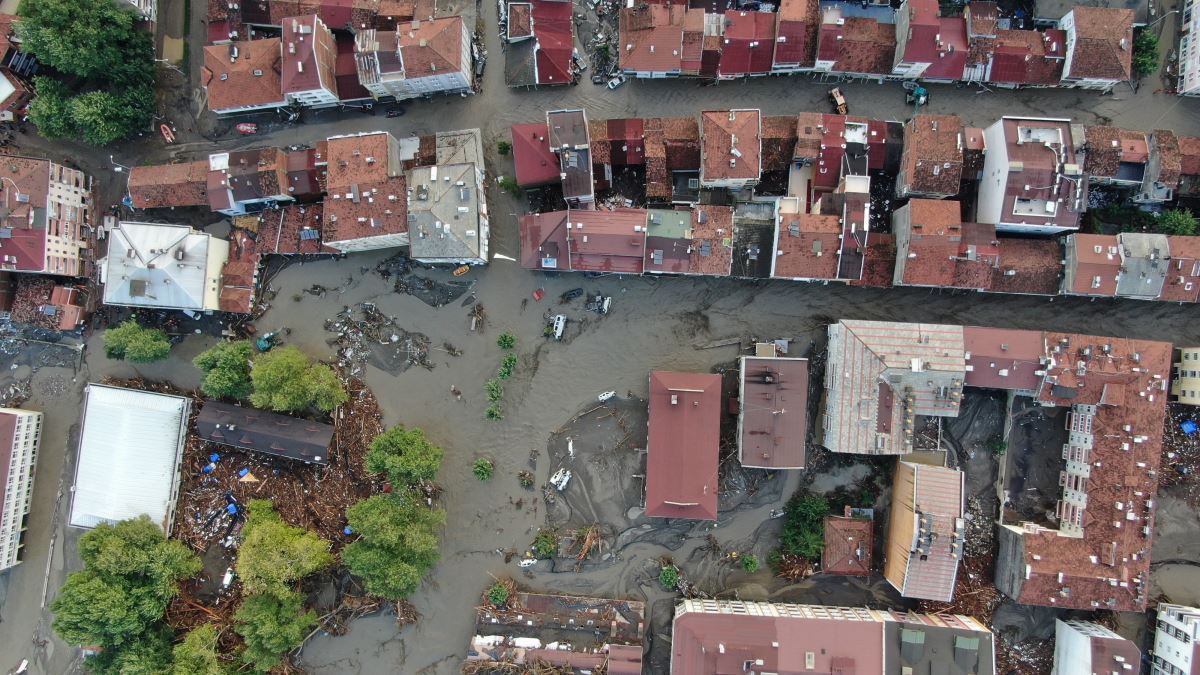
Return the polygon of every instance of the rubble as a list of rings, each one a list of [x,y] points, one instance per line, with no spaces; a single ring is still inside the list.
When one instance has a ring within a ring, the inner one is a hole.
[[[393,280],[393,291],[413,296],[430,306],[436,308],[445,306],[466,294],[474,285],[476,281],[441,281],[415,274],[410,260],[404,254],[398,254],[380,262],[374,270],[385,280]]]
[[[366,363],[395,374],[405,371],[416,364],[432,371],[434,365],[428,358],[431,342],[430,338],[424,334],[406,331],[397,324],[395,318],[383,315],[373,303],[363,302],[352,307],[346,307],[333,318],[325,322],[325,330],[336,335],[326,342],[337,348],[338,364],[352,376],[360,376]],[[446,342],[440,349],[455,357],[462,352]]]
[[[1170,403],[1164,425],[1161,465],[1163,469],[1160,473],[1160,490],[1171,488],[1182,491],[1184,497],[1192,507],[1200,506],[1200,484],[1193,476],[1200,470],[1200,431],[1188,434],[1182,427],[1188,421],[1200,424],[1200,410],[1193,406],[1179,403]]]

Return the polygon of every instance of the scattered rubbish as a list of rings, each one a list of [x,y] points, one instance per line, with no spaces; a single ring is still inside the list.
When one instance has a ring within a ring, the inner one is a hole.
[[[573,438],[567,436],[567,444],[568,454],[571,459],[574,459],[575,453],[573,442]]]
[[[564,490],[572,477],[572,472],[564,468],[561,468],[552,475],[549,482],[560,492]]]
[[[431,370],[435,365],[427,359],[432,341],[424,334],[406,331],[397,324],[394,318],[382,314],[373,303],[365,302],[345,308],[332,319],[326,321],[325,330],[336,335],[328,343],[338,348],[338,363],[353,376],[360,375],[366,362],[390,373],[403,372],[413,365],[418,365]]]
[[[242,474],[239,479],[240,482],[259,482],[259,480],[253,473],[248,470],[246,470],[245,474]]]
[[[349,536],[353,534],[353,529],[349,526],[348,525],[343,528],[342,533],[347,536]]]
[[[234,572],[232,567],[227,567],[222,582],[222,588],[228,588],[232,582],[234,576]]]
[[[591,296],[585,304],[585,310],[592,311],[604,315],[608,313],[611,307],[612,298],[609,296],[595,295],[597,296]]]
[[[543,288],[537,288],[532,294],[535,301],[540,301],[545,297],[545,292]]]
[[[528,568],[534,566],[537,562],[537,558],[531,556],[523,558],[517,563],[520,568]]]
[[[393,288],[394,292],[407,294],[417,298],[429,306],[437,308],[450,304],[464,295],[473,287],[475,282],[454,280],[442,282],[415,274],[408,258],[401,253],[379,263],[375,269],[383,279],[394,279]]]
[[[1186,434],[1191,435],[1197,433],[1198,429],[1200,429],[1195,421],[1191,420],[1185,420],[1180,426],[1181,430]]]

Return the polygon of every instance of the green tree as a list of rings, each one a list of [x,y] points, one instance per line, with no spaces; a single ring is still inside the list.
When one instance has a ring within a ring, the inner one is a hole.
[[[500,186],[515,197],[519,197],[524,193],[514,177],[505,175],[500,180]]]
[[[485,388],[489,401],[494,402],[498,402],[503,399],[504,391],[503,386],[498,379],[493,378],[486,381],[485,384]]]
[[[121,69],[127,54],[125,50],[130,45],[145,44],[136,37],[138,17],[131,7],[89,0],[22,0],[17,11],[21,19],[16,25],[16,31],[21,40],[21,49],[36,55],[41,62],[65,74],[86,78],[103,76],[111,71]]]
[[[127,136],[127,116],[131,112],[122,96],[106,91],[90,91],[74,97],[69,102],[70,115],[78,132],[87,143],[94,145],[107,145]]]
[[[536,557],[543,559],[551,559],[558,551],[558,536],[556,531],[552,529],[541,529],[536,535],[531,547]]]
[[[440,468],[443,457],[443,450],[429,441],[421,429],[395,426],[376,437],[370,444],[366,459],[366,469],[373,473],[383,473],[394,486],[405,486],[433,479]]]
[[[97,655],[88,657],[85,661],[88,671],[93,675],[160,675],[171,672],[172,656],[171,633],[169,628],[159,625],[139,636],[137,640],[121,647],[106,649]]]
[[[247,644],[241,658],[257,672],[268,672],[282,661],[283,655],[300,644],[317,621],[316,613],[303,609],[303,598],[298,592],[288,591],[281,594],[260,594],[246,596],[234,616],[236,630]]]
[[[496,607],[506,607],[510,596],[510,592],[507,586],[498,581],[489,588],[487,595],[489,602]]]
[[[510,350],[514,348],[516,344],[516,339],[514,335],[508,332],[506,332],[497,337],[497,345],[504,350]]]
[[[218,648],[219,633],[215,625],[208,623],[200,626],[189,632],[179,644],[175,645],[173,652],[174,664],[170,675],[232,675],[233,669],[222,660]]]
[[[43,76],[39,76],[34,79],[34,88],[37,94],[29,106],[28,110],[30,118],[37,128],[40,135],[47,138],[62,138],[72,136],[75,132],[75,126],[70,107],[71,93],[67,86],[57,80]]]
[[[106,357],[116,360],[126,360],[136,363],[146,363],[165,359],[171,347],[167,334],[160,329],[140,326],[134,319],[130,318],[117,326],[106,330],[103,335]]]
[[[672,564],[666,564],[661,567],[659,579],[661,585],[665,590],[674,591],[677,589],[681,576],[678,568]]]
[[[800,555],[811,560],[818,559],[823,551],[824,541],[824,519],[830,512],[829,502],[824,496],[801,492],[797,492],[786,504],[784,520],[780,543],[783,553]]]
[[[236,569],[248,593],[270,593],[279,594],[287,591],[292,583],[308,575],[331,566],[335,560],[330,551],[330,544],[311,532],[285,523],[268,500],[251,500],[248,505],[249,514],[243,532],[244,542],[240,545]]]
[[[252,389],[250,376],[251,364],[255,351],[253,344],[248,340],[222,342],[195,357],[193,364],[204,373],[201,390],[206,396],[218,398],[246,399],[250,394]]]
[[[502,140],[497,142],[497,150],[500,155],[505,156],[509,155],[512,148],[511,143]]]
[[[146,516],[113,524],[103,523],[81,537],[78,548],[85,568],[70,575],[51,606],[55,614],[53,628],[66,642],[115,648],[133,644],[163,616],[167,605],[178,591],[178,581],[199,572],[201,561],[181,543],[167,540],[162,531]]]
[[[1161,213],[1158,219],[1158,229],[1166,234],[1191,236],[1197,234],[1197,219],[1191,212],[1183,209],[1171,209]]]
[[[419,585],[423,576],[438,560],[439,531],[445,521],[445,511],[425,507],[413,494],[406,492],[374,495],[352,506],[347,513],[348,524],[361,537],[343,549],[342,559],[352,573],[362,579],[367,591],[391,599],[401,599],[413,592]]]
[[[348,395],[332,369],[322,364],[313,364],[307,356],[297,348],[289,345],[275,349],[256,358],[250,372],[253,389],[250,400],[254,406],[277,411],[295,411],[313,407],[327,412],[348,401]]]
[[[1135,76],[1143,76],[1151,74],[1158,69],[1159,61],[1159,43],[1158,36],[1150,30],[1145,28],[1140,28],[1135,31],[1133,48],[1132,67]]]

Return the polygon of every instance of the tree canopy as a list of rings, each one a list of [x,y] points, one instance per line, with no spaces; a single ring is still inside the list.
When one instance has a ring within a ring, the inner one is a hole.
[[[329,543],[321,539],[316,534],[284,523],[269,500],[253,500],[249,502],[249,513],[243,532],[244,540],[239,550],[236,568],[246,590],[251,593],[281,593],[290,590],[290,584],[308,575],[332,565],[334,560]]]
[[[92,675],[161,675],[171,672],[172,655],[171,630],[160,625],[151,629],[133,642],[120,648],[109,648],[96,655],[87,658],[85,664]]]
[[[67,642],[77,644],[96,644],[109,648],[139,643],[150,628],[162,617],[167,605],[177,592],[179,581],[200,571],[200,560],[181,543],[167,540],[161,529],[146,516],[113,524],[103,523],[81,537],[78,548],[85,568],[70,575],[51,606],[55,616],[52,628]]]
[[[175,645],[173,652],[174,665],[170,675],[231,675],[235,670],[222,660],[218,651],[218,630],[212,623],[202,625],[189,632],[179,644]]]
[[[204,373],[200,389],[206,396],[217,398],[245,399],[250,395],[252,388],[250,375],[251,363],[255,353],[255,346],[248,340],[222,342],[196,356],[192,363]]]
[[[347,513],[348,523],[361,538],[347,546],[342,553],[343,560],[351,572],[362,579],[368,592],[392,599],[402,599],[416,590],[425,574],[438,560],[439,531],[445,520],[445,511],[425,507],[411,492],[374,495],[352,506]]]
[[[1159,40],[1157,35],[1146,27],[1135,30],[1132,61],[1133,74],[1137,76],[1149,75],[1158,69],[1159,61]]]
[[[243,660],[258,672],[267,672],[278,665],[287,651],[299,645],[316,622],[317,617],[313,611],[303,609],[303,598],[299,593],[288,591],[280,594],[262,594],[245,596],[234,616],[236,631],[245,639],[246,647],[242,655]]]
[[[824,545],[824,520],[830,511],[829,502],[824,496],[802,492],[796,492],[785,505],[784,522],[780,541],[781,549],[784,553],[804,556],[810,560],[816,560],[820,558]]]
[[[1195,216],[1189,211],[1182,209],[1171,209],[1162,212],[1158,219],[1158,229],[1162,232],[1167,234],[1192,236],[1197,233],[1198,224]]]
[[[135,319],[131,318],[105,331],[103,337],[106,356],[111,359],[126,360],[136,363],[146,363],[165,359],[171,347],[167,334],[160,329],[140,326]]]
[[[139,16],[126,4],[88,0],[22,0],[18,10],[21,20],[16,24],[21,50],[35,54],[40,62],[72,80],[68,85],[47,76],[36,77],[35,86],[38,95],[30,105],[29,113],[41,135],[50,138],[79,138],[94,145],[105,145],[143,130],[149,126],[156,107],[153,36],[138,27]]]
[[[379,435],[371,442],[366,459],[366,467],[370,472],[386,474],[390,482],[397,486],[405,486],[433,479],[439,470],[443,457],[443,450],[429,441],[421,429],[396,426]]]
[[[250,400],[254,406],[275,411],[295,411],[313,407],[328,412],[347,401],[348,395],[338,379],[336,373],[327,365],[314,363],[296,347],[288,345],[257,356],[250,373],[253,389]]]

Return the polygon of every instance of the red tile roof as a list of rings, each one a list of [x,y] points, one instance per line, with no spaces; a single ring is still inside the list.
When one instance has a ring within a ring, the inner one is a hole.
[[[934,79],[961,79],[968,52],[966,25],[965,19],[954,17],[940,18],[937,0],[907,0],[909,35],[903,45],[898,46],[898,50],[902,50],[902,63],[928,63],[923,77]]]
[[[574,25],[572,19],[572,3],[553,0],[532,0],[533,31],[539,47],[535,56],[537,84],[561,85],[570,83],[572,79],[570,67],[574,42]]]
[[[1037,331],[1021,331],[986,327],[964,326],[964,345],[968,355],[967,360],[968,369],[965,376],[965,386],[1033,391],[1039,388],[1042,376],[1036,373],[1043,369],[1042,359],[1045,347],[1041,333]]]
[[[1168,235],[1170,261],[1166,281],[1158,299],[1167,301],[1190,302],[1200,302],[1200,236],[1180,236]]]
[[[783,215],[779,225],[777,248],[772,276],[776,278],[797,279],[838,279],[838,252],[842,227],[839,215],[803,214]]]
[[[508,38],[512,39],[532,36],[532,24],[531,5],[526,2],[510,2],[508,5]]]
[[[1200,175],[1200,137],[1188,136],[1178,136],[1178,144],[1180,156],[1180,171],[1182,175],[1193,176]]]
[[[550,149],[548,142],[548,131],[546,123],[513,124],[511,130],[516,180],[521,187],[529,187],[553,183],[559,181],[559,163],[557,155]]]
[[[523,214],[519,220],[520,242],[520,256],[522,268],[535,270],[570,270],[570,262],[567,239],[568,210],[536,214]],[[551,260],[551,264],[542,264]]]
[[[201,83],[207,91],[207,106],[215,112],[246,107],[264,107],[284,104],[285,100],[281,90],[281,41],[278,37],[248,41],[239,41],[226,45],[213,45],[205,47]],[[235,49],[239,55],[234,60],[232,54]]]
[[[259,215],[259,225],[254,237],[254,251],[260,255],[277,254],[318,254],[337,253],[337,250],[323,245],[320,236],[322,229],[323,205],[319,203],[302,205],[291,204],[283,207],[276,211],[267,211]],[[317,238],[311,237],[314,232]]]
[[[133,167],[129,174],[128,182],[129,192],[135,208],[156,208],[190,206],[203,206],[208,204],[207,191],[207,180],[209,165],[207,159],[184,163]]]
[[[718,511],[718,461],[721,401],[721,379],[719,375],[654,371],[650,373],[649,422],[646,479],[646,515],[652,517],[716,520]]]
[[[1093,7],[1078,4],[1070,13],[1074,20],[1075,40],[1069,77],[1087,79],[1129,80],[1131,75],[1134,11],[1127,8]]]
[[[281,86],[285,94],[307,92],[324,88],[337,94],[336,72],[337,45],[328,27],[315,15],[284,18],[282,22],[282,59]]]
[[[820,24],[819,0],[782,0],[777,15],[778,19],[775,32],[774,65],[796,65],[802,67],[811,67],[815,62],[818,29]]]
[[[911,199],[905,207],[910,223],[910,229],[908,249],[903,260],[902,278],[897,283],[908,285],[983,290],[991,285],[994,269],[998,263],[999,250],[994,225],[962,222],[959,202],[950,200]]]
[[[729,10],[725,12],[723,44],[719,65],[719,72],[722,77],[733,77],[751,74],[762,74],[769,73],[772,67],[775,38],[775,15],[770,12],[749,12]]]
[[[642,273],[644,266],[647,215],[645,210],[623,208],[610,211],[581,210],[570,210],[567,236],[571,271]]]
[[[1181,170],[1181,156],[1179,140],[1173,132],[1168,130],[1153,130],[1152,141],[1158,150],[1159,158],[1159,175],[1156,179],[1167,187],[1174,189],[1178,187]]]
[[[828,574],[859,576],[867,576],[871,574],[873,547],[873,521],[868,519],[838,516],[826,516],[824,524],[824,548],[822,556],[822,572]]]
[[[998,30],[994,45],[989,81],[1008,84],[1057,85],[1061,80],[1064,63],[1066,35],[1062,30],[1052,30],[1041,32],[1029,30]]]
[[[894,24],[880,22],[874,19],[861,17],[842,18],[840,10],[826,10],[820,30],[817,59],[834,61],[833,70],[846,73],[865,74],[890,74],[893,67],[896,44]]]
[[[641,4],[631,8],[627,7],[620,10],[620,49],[619,60],[621,68],[628,71],[649,72],[671,72],[680,70],[682,58],[683,23],[686,7],[682,5]]]
[[[1073,285],[1065,292],[1086,295],[1112,297],[1116,295],[1117,279],[1121,264],[1119,240],[1115,235],[1103,235],[1076,233],[1067,238],[1067,250],[1074,253],[1075,267],[1068,272],[1073,273]]]
[[[1059,294],[1063,274],[1062,245],[1057,239],[1003,238],[999,240],[999,262],[993,270],[991,286],[986,290],[998,293],[1053,295]]]
[[[398,25],[396,34],[406,75],[410,78],[435,76],[460,71],[462,67],[463,35],[463,18],[458,16],[453,16],[430,20],[406,22]]]
[[[760,177],[761,161],[761,116],[758,110],[730,110],[726,111],[705,111],[701,113],[702,127],[703,161],[702,180],[749,179],[756,180]]]
[[[962,178],[963,160],[963,127],[957,115],[926,115],[914,115],[904,126],[904,146],[901,160],[902,174],[906,180],[908,193],[935,195],[954,195],[958,193]]]

